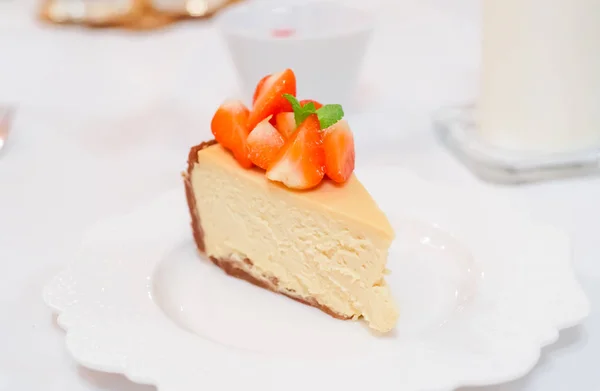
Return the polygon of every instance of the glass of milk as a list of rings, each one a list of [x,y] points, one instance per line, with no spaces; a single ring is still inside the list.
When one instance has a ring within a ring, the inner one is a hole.
[[[483,0],[483,20],[481,85],[480,96],[474,107],[453,112],[446,111],[438,120],[447,141],[474,165],[487,166],[484,171],[494,170],[507,181],[524,181],[574,174],[579,171],[589,171],[598,166],[600,153],[600,0]]]

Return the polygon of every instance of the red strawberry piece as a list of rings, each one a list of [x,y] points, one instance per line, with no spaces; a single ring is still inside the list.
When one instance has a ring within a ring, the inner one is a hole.
[[[248,151],[246,141],[249,131],[247,126],[249,114],[249,111],[241,101],[237,100],[228,100],[221,105],[215,113],[211,122],[211,130],[218,143],[225,148],[231,151],[235,158],[242,167],[251,168],[253,165],[248,156]]]
[[[296,79],[292,69],[286,69],[285,71],[272,75],[265,80],[261,88],[249,117],[248,127],[253,130],[259,122],[271,115],[275,115],[281,112],[291,112],[292,108],[290,103],[283,95],[285,94],[296,95]]]
[[[254,105],[264,86],[267,80],[268,79],[272,76],[270,75],[266,75],[268,76],[265,76],[259,81],[257,85],[254,93],[253,98],[252,104]]]
[[[250,133],[247,138],[248,152],[249,159],[257,166],[261,168],[266,169],[273,163],[284,143],[284,139],[278,131],[269,121],[270,117],[259,123]]]
[[[311,103],[312,102],[317,110],[323,106],[322,104],[314,100],[306,99],[307,100],[302,100],[299,102],[302,107],[306,105],[307,103]]]
[[[325,166],[325,152],[323,146],[323,139],[318,118],[313,114],[306,119],[286,142],[279,153],[274,162],[267,170],[266,175],[268,179],[282,183],[289,188],[296,189],[309,189],[318,185],[322,180],[324,176]]]
[[[348,180],[354,170],[355,164],[355,151],[353,134],[349,126],[347,121],[342,119],[330,127],[324,130],[324,139],[323,143],[325,151],[326,157],[325,171],[327,176],[334,181],[338,183],[343,183]]]
[[[275,125],[277,129],[284,138],[287,139],[291,136],[296,129],[296,124],[295,120],[294,113],[290,112],[284,112],[278,113],[275,117]]]

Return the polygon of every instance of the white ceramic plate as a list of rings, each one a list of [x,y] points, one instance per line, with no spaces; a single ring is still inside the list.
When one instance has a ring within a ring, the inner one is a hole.
[[[447,188],[428,183],[400,169],[378,167],[357,172],[389,217],[399,236],[391,248],[388,279],[402,311],[396,332],[386,337],[374,337],[361,322],[336,320],[317,310],[225,275],[222,271],[198,256],[192,242],[183,188],[176,189],[129,214],[102,221],[87,233],[79,258],[45,287],[44,299],[59,315],[59,323],[66,331],[67,348],[79,363],[97,370],[122,373],[134,381],[157,385],[160,391],[235,389],[256,390],[421,390],[451,390],[459,386],[497,383],[520,377],[533,367],[543,346],[556,341],[560,329],[575,325],[588,315],[589,304],[572,273],[569,239],[560,231],[531,221],[526,211],[484,190]]]

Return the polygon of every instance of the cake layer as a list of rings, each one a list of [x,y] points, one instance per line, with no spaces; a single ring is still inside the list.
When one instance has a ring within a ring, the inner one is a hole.
[[[216,265],[225,271],[228,275],[242,279],[260,287],[270,290],[274,292],[283,294],[304,304],[311,305],[336,318],[346,320],[351,318],[338,313],[332,309],[324,306],[317,302],[314,298],[308,297],[301,297],[294,292],[280,287],[279,282],[277,278],[261,274],[252,269],[254,265],[252,261],[248,259],[241,260],[227,259],[219,259],[211,257],[211,261]]]
[[[319,188],[308,191],[293,191],[267,180],[262,171],[241,169],[227,151],[217,144],[205,143],[191,150],[186,185],[187,193],[192,215],[195,237],[199,249],[204,252],[219,266],[229,273],[319,308],[339,318],[356,318],[363,316],[371,327],[379,331],[389,331],[396,323],[398,313],[388,287],[383,279],[388,249],[395,235],[387,219],[354,175],[344,186],[337,186],[326,180]]]

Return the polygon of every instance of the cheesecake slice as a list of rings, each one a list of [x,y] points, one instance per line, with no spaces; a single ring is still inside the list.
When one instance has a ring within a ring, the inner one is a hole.
[[[270,181],[259,168],[244,169],[240,166],[232,154],[213,140],[193,147],[189,154],[187,171],[184,176],[187,199],[191,216],[193,234],[198,249],[228,274],[318,308],[336,318],[345,319],[364,318],[371,328],[380,332],[387,332],[393,329],[398,319],[398,311],[385,279],[388,250],[394,238],[394,232],[387,218],[353,173],[343,185],[326,180],[310,190],[293,190],[277,182]]]

